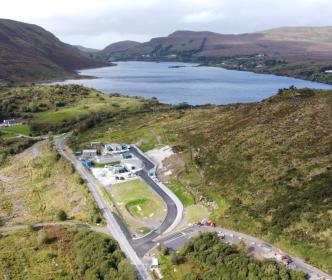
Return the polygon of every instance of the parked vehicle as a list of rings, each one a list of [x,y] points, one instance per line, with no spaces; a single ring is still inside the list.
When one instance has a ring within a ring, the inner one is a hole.
[[[225,240],[225,233],[224,233],[221,231],[219,231],[217,235],[218,235],[219,238],[223,240],[224,238]]]
[[[201,226],[214,227],[215,227],[215,223],[211,220],[203,219],[202,221],[197,223],[197,225]]]

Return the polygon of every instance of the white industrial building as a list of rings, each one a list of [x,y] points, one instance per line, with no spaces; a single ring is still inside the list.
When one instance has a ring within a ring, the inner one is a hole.
[[[132,172],[136,172],[142,170],[144,166],[143,162],[140,159],[136,158],[130,158],[128,159],[124,159],[122,162],[126,169]]]
[[[105,144],[104,150],[103,154],[105,155],[112,154],[117,154],[130,151],[129,150],[129,145],[123,144],[112,143],[108,144]]]
[[[95,149],[86,149],[82,151],[82,159],[94,159],[97,155],[97,150]]]

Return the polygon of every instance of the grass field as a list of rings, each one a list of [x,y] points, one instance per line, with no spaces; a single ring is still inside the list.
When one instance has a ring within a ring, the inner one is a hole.
[[[125,109],[129,111],[136,108],[141,104],[136,99],[132,99],[124,97],[112,97],[106,96],[99,101],[94,93],[92,93],[91,96],[67,108],[62,108],[55,110],[57,111],[52,110],[45,112],[40,113],[36,113],[34,117],[35,121],[42,123],[51,123],[60,122],[66,120],[70,120],[91,114],[97,112],[105,112],[110,111],[115,112],[120,111]]]
[[[58,156],[55,151],[50,150],[48,143],[45,141],[36,144],[22,153],[15,156],[0,169],[0,193],[1,197],[0,206],[0,222],[3,224],[22,224],[51,221],[57,220],[57,213],[61,210],[65,211],[69,218],[75,221],[88,222],[100,222],[101,217],[93,199],[86,186],[82,184],[80,177],[73,169],[67,161]]]
[[[155,214],[154,210],[157,206],[158,207],[154,201],[149,199],[136,199],[138,200],[134,200],[126,204],[126,208],[128,211],[129,212],[135,216],[142,219],[145,218],[152,218],[154,215]]]
[[[29,136],[31,132],[30,126],[26,124],[22,124],[24,125],[18,125],[9,127],[1,128],[0,129],[0,140],[1,138],[5,140],[6,140],[19,136],[23,135],[25,136]]]
[[[115,165],[120,164],[120,161],[111,161],[113,162],[101,163],[94,163],[93,167],[96,168],[103,168],[108,165]]]
[[[172,180],[169,184],[170,189],[174,192],[181,201],[184,206],[187,207],[193,205],[195,202],[194,198],[182,184],[177,180]]]
[[[121,216],[125,219],[125,223],[129,226],[130,230],[139,234],[142,233],[141,229],[145,227],[151,227],[151,223],[156,224],[160,223],[165,217],[166,214],[165,209],[165,205],[161,198],[144,182],[140,179],[133,180],[117,184],[111,186],[111,194],[113,199],[117,205],[117,207],[121,213]]]
[[[188,207],[187,207],[185,211],[185,215],[188,223],[196,223],[200,221],[205,218],[209,217],[209,213],[206,207],[205,207],[201,205],[192,205]]]
[[[18,134],[20,134],[28,136],[31,132],[30,126],[26,124],[21,124],[23,125],[17,125],[9,127],[4,128],[1,130],[5,133]]]

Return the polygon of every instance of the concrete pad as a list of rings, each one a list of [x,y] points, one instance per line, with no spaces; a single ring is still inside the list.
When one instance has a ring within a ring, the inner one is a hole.
[[[174,153],[171,148],[171,147],[167,145],[161,148],[156,148],[147,152],[146,154],[154,161],[158,164],[161,169],[162,167],[162,161],[173,155]]]

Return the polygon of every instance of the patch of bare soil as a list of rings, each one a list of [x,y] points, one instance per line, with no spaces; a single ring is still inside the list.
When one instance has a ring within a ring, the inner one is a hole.
[[[156,148],[147,152],[146,154],[157,163],[159,167],[162,167],[163,163],[167,158],[171,157],[174,153],[172,150],[173,149],[169,146],[163,146],[165,147]]]
[[[35,144],[21,153],[13,157],[12,162],[19,163],[23,163],[29,161],[31,161],[36,158],[42,155],[43,154],[44,146],[46,141],[42,141],[35,143]]]
[[[174,154],[169,157],[163,161],[163,165],[158,167],[158,176],[163,182],[167,183],[170,179],[172,177],[177,177],[185,168],[185,162],[181,155],[175,154]]]

